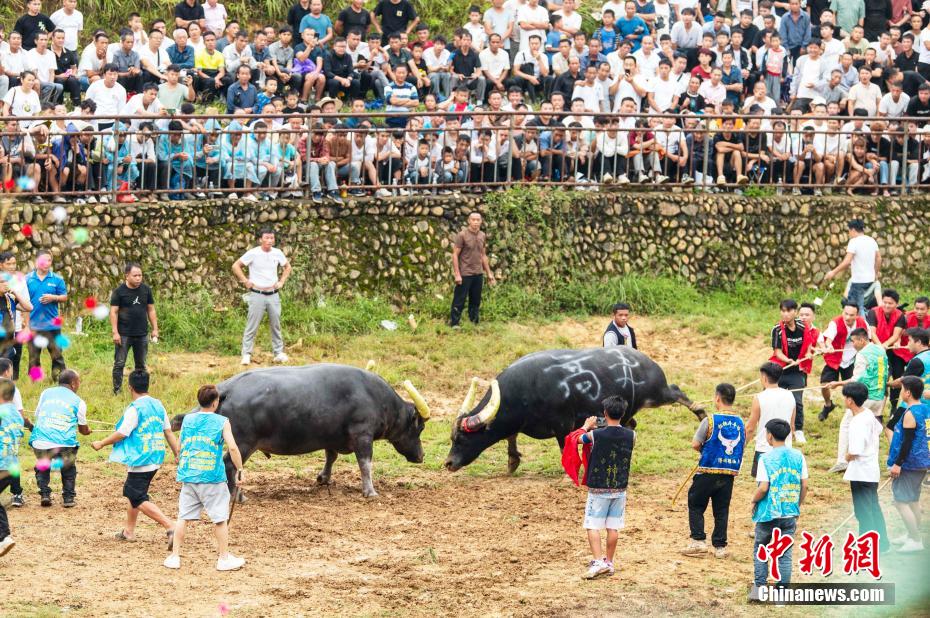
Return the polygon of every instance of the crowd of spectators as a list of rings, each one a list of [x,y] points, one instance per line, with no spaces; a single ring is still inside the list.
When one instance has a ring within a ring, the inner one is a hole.
[[[930,12],[916,0],[715,0],[611,1],[582,13],[575,0],[493,0],[490,7],[471,6],[449,33],[431,32],[408,0],[380,0],[369,10],[358,0],[338,11],[319,0],[300,0],[289,9],[286,21],[248,31],[215,0],[181,0],[170,19],[147,23],[132,12],[122,28],[86,32],[76,0],[45,16],[40,0],[31,0],[8,34],[0,30],[0,97],[6,122],[0,142],[0,168],[5,186],[84,200],[88,191],[154,200],[158,190],[177,200],[226,190],[255,201],[282,192],[340,201],[346,194],[383,196],[418,191],[482,190],[492,183],[527,181],[572,183],[584,188],[606,183],[640,182],[694,184],[709,190],[737,190],[750,183],[776,184],[783,191],[907,192],[930,180]],[[238,15],[247,24],[261,16]]]

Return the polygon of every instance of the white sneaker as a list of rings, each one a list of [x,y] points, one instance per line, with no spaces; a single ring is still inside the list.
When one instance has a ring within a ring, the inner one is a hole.
[[[15,542],[12,537],[8,535],[0,542],[0,557],[5,555],[15,546]]]
[[[234,556],[229,552],[225,557],[217,560],[216,569],[219,571],[231,571],[240,569],[246,562],[244,558]]]
[[[94,196],[90,196],[87,198],[87,202],[91,204],[96,204],[97,202],[97,198]]]
[[[617,177],[617,183],[623,185],[629,184],[631,182],[626,174],[622,174]]]
[[[714,554],[715,558],[721,559],[726,557],[727,556],[727,552],[725,547],[715,547],[714,550]]]
[[[655,176],[654,181],[655,184],[662,184],[668,181],[669,177],[666,176],[661,174],[659,174]]]
[[[612,175],[608,173],[605,173],[602,178],[602,183],[604,184],[608,184],[612,183],[614,179]]]
[[[248,193],[243,199],[248,201],[255,202],[259,201],[257,196],[253,193]]]
[[[99,202],[102,204],[106,204],[110,201],[109,200],[107,196],[103,196],[99,197]]]
[[[901,535],[893,538],[889,538],[889,542],[894,545],[902,545],[908,542],[911,539],[905,534],[901,534]]]
[[[387,197],[391,197],[391,192],[387,189],[383,188],[379,188],[376,192],[376,197],[383,198]]]
[[[803,445],[807,443],[806,439],[802,430],[795,430],[794,435],[794,445]]]
[[[607,564],[600,560],[593,560],[589,563],[589,567],[583,576],[584,579],[594,579],[601,575],[609,572],[610,568]]]
[[[229,194],[229,199],[236,200],[234,199],[238,199],[238,195],[234,192]]]
[[[163,562],[163,566],[170,569],[180,569],[180,557],[171,553]]]
[[[285,363],[289,361],[289,358],[287,354],[283,352],[280,353],[274,356],[273,361],[277,363]]]
[[[250,354],[243,354],[241,358],[241,365],[249,365],[251,362],[251,358]]]
[[[682,550],[682,554],[689,556],[697,556],[706,553],[707,549],[706,541],[701,541],[692,539],[689,544],[686,548]]]
[[[918,540],[908,539],[897,551],[900,553],[913,553],[920,552],[924,551],[924,544]],[[0,550],[0,555],[2,555],[2,550]]]
[[[724,175],[719,175],[716,180],[716,184],[719,185],[726,185],[727,181]]]
[[[602,561],[607,567],[608,571],[607,569],[606,576],[611,576],[615,574],[615,568],[612,562],[612,561],[607,560],[606,556]]]

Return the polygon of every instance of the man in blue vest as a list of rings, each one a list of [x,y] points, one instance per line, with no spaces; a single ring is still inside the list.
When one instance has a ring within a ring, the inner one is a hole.
[[[228,552],[228,524],[230,498],[223,455],[223,444],[227,446],[229,456],[237,471],[236,485],[241,484],[243,462],[228,419],[215,413],[219,405],[219,392],[213,384],[200,387],[197,397],[201,409],[197,412],[185,415],[181,430],[177,472],[177,480],[182,483],[179,501],[179,514],[174,536],[172,552],[163,563],[166,568],[180,569],[180,549],[184,537],[186,522],[199,520],[202,511],[206,511],[210,519],[215,525],[218,558],[216,568],[220,571],[238,570],[245,564],[245,560]]]
[[[713,503],[714,528],[711,539],[716,557],[723,558],[726,554],[728,519],[729,508],[734,480],[740,469],[746,441],[746,431],[743,420],[732,408],[736,393],[734,386],[724,382],[716,387],[714,401],[717,412],[702,420],[692,440],[692,447],[700,453],[699,463],[688,495],[689,523],[692,541],[683,553],[690,556],[700,555],[707,551],[704,524],[704,514],[709,502]]]
[[[919,502],[922,481],[930,468],[930,453],[928,429],[930,425],[930,406],[923,397],[926,393],[924,382],[915,376],[905,376],[901,381],[903,403],[908,409],[894,428],[887,463],[892,480],[892,491],[895,505],[905,525],[906,535],[900,538],[891,539],[891,543],[900,543],[899,553],[923,552],[924,548],[919,528],[921,513]]]
[[[630,312],[630,306],[625,303],[618,303],[613,306],[613,319],[609,324],[603,336],[603,343],[604,347],[624,345],[637,349],[636,339],[634,330],[628,323]]]
[[[583,526],[586,530],[593,558],[583,578],[593,579],[601,575],[612,575],[614,571],[613,559],[618,540],[618,530],[623,528],[628,480],[632,453],[635,441],[635,431],[619,425],[627,408],[626,400],[613,396],[602,401],[606,426],[596,430],[597,417],[588,417],[583,426],[585,433],[580,440],[584,444],[592,444],[585,481],[589,488]],[[606,553],[601,553],[600,532],[603,528],[607,530]]]
[[[14,481],[20,474],[18,455],[20,441],[22,437],[24,428],[23,418],[16,407],[12,402],[15,390],[15,385],[10,379],[0,378],[0,494],[5,489],[12,486]],[[9,523],[4,507],[0,503],[0,557],[9,552],[16,543],[10,535]]]
[[[78,445],[77,432],[87,436],[91,433],[86,420],[86,404],[77,394],[80,384],[80,378],[77,371],[66,369],[58,376],[58,385],[42,392],[36,407],[34,424],[29,441],[36,458],[35,476],[41,499],[41,506],[48,507],[52,505],[50,484],[50,469],[60,467],[64,508],[75,507],[76,460]]]
[[[115,446],[109,460],[129,467],[122,494],[130,501],[125,528],[115,535],[118,540],[134,541],[136,523],[140,512],[146,515],[167,530],[170,550],[175,523],[164,515],[158,506],[150,499],[148,492],[151,482],[164,461],[166,440],[177,459],[179,451],[179,445],[172,431],[169,417],[162,403],[149,395],[149,373],[143,369],[135,369],[129,376],[128,381],[132,402],[125,410],[113,433],[102,440],[92,442],[92,447],[97,451],[111,444]]]
[[[782,535],[794,535],[801,505],[807,492],[808,471],[806,461],[801,451],[784,445],[791,432],[791,427],[785,420],[778,418],[766,422],[766,438],[772,449],[760,458],[756,476],[757,488],[752,498],[753,511],[752,519],[755,524],[754,559],[754,582],[749,595],[749,601],[759,601],[759,587],[767,584],[768,562],[758,558],[759,547],[770,543],[776,527],[781,530]],[[792,551],[790,546],[777,560],[781,584],[791,583]]]
[[[59,305],[67,300],[67,286],[61,276],[51,270],[52,264],[52,257],[49,251],[38,251],[35,263],[35,270],[26,276],[26,283],[33,308],[30,314],[30,328],[35,336],[44,339],[52,362],[51,377],[53,382],[66,367],[61,348],[57,339],[61,332],[61,325],[59,313]],[[34,338],[28,342],[30,369],[41,366],[41,349]]]

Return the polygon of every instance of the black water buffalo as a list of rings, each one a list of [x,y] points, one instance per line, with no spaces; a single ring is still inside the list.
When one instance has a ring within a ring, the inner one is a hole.
[[[374,440],[386,439],[409,461],[421,464],[424,455],[420,437],[430,410],[409,381],[403,385],[415,403],[404,402],[384,379],[374,373],[354,367],[334,364],[317,364],[308,366],[259,369],[239,374],[219,384],[220,402],[218,413],[230,419],[232,431],[245,462],[256,451],[269,455],[297,455],[325,449],[326,463],[316,480],[320,484],[329,484],[333,464],[339,453],[356,455],[361,473],[363,496],[376,496],[371,476],[372,449]],[[232,491],[234,470],[227,454],[226,469]],[[183,419],[183,415],[175,417],[173,424],[177,430]]]
[[[473,406],[476,383],[475,379],[452,429],[452,445],[445,463],[447,470],[455,471],[472,462],[488,447],[504,439],[508,439],[509,471],[514,472],[520,464],[520,454],[517,450],[516,437],[519,432],[538,439],[555,437],[561,450],[566,435],[580,426],[586,417],[602,415],[601,401],[608,396],[618,395],[628,402],[628,410],[622,421],[625,426],[635,427],[634,415],[642,408],[677,403],[685,405],[701,419],[706,415],[677,386],[668,384],[663,370],[643,353],[625,346],[576,350],[547,350],[524,356],[505,369],[491,384],[490,390],[478,404]]]

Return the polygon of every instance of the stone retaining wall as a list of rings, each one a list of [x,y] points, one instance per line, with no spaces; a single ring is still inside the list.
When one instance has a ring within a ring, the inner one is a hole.
[[[295,267],[293,294],[307,298],[323,295],[381,291],[400,303],[438,285],[449,287],[451,238],[473,208],[485,213],[492,265],[500,278],[529,286],[578,277],[596,278],[635,272],[676,275],[700,286],[723,285],[750,277],[787,285],[813,283],[842,258],[846,241],[845,221],[855,215],[866,220],[869,232],[878,237],[885,259],[883,280],[909,284],[927,283],[930,252],[930,200],[919,197],[899,199],[781,197],[764,198],[676,193],[609,193],[520,190],[497,194],[436,196],[352,202],[340,209],[284,200],[258,203],[218,200],[189,203],[67,205],[68,219],[56,224],[51,204],[13,203],[2,230],[4,250],[13,245],[22,264],[30,262],[37,248],[50,247],[56,259],[56,267],[79,292],[104,296],[122,278],[121,265],[128,259],[142,261],[148,279],[161,296],[185,286],[205,287],[220,301],[236,289],[229,265],[254,243],[254,230],[267,223],[279,232],[279,246],[290,256]],[[87,228],[88,241],[79,245],[72,242],[74,228]],[[31,238],[22,234],[24,224],[32,226]]]

